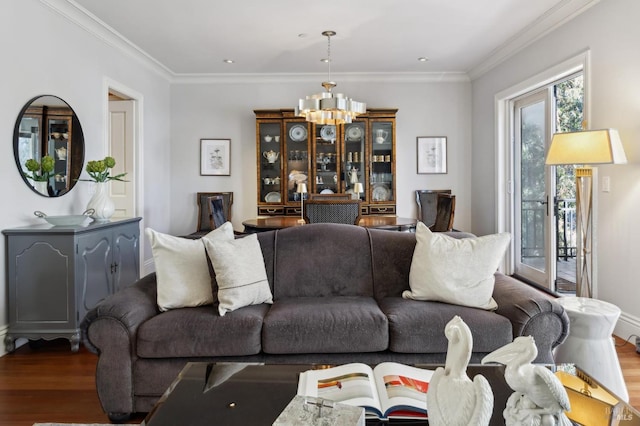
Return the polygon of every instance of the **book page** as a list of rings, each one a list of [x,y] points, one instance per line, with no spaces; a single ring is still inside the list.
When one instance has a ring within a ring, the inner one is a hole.
[[[379,395],[381,407],[385,417],[391,416],[395,418],[393,411],[412,411],[417,412],[423,415],[427,413],[427,401],[426,394],[429,382],[434,372],[434,371],[391,362],[386,362],[376,366],[374,370],[374,376]]]
[[[381,416],[380,401],[375,386],[372,369],[368,365],[359,363],[352,363],[326,369],[311,370],[301,373],[298,386],[298,395],[324,398],[336,402],[363,407],[368,411],[375,412],[377,416]]]

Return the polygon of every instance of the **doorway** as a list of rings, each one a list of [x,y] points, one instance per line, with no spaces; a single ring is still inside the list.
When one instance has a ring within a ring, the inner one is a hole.
[[[548,84],[512,100],[512,111],[514,182],[513,200],[514,210],[514,222],[513,231],[515,246],[514,273],[518,276],[555,292],[574,293],[576,278],[576,246],[575,179],[573,166],[562,166],[550,167],[545,165],[545,158],[553,133],[581,130],[583,121],[584,89],[583,73],[579,72]]]
[[[104,151],[116,159],[116,166],[113,170],[115,174],[126,173],[126,182],[111,181],[111,195],[116,207],[115,217],[141,217],[144,210],[143,183],[143,160],[141,154],[143,150],[143,111],[144,99],[142,94],[120,83],[109,78],[104,78],[103,83]],[[144,265],[146,244],[140,244],[140,266]],[[142,230],[145,226],[144,216],[140,224]],[[147,273],[141,270],[141,275]]]
[[[134,112],[135,104],[133,99],[127,98],[110,91],[109,96],[109,106],[108,135],[109,155],[116,159],[116,164],[112,171],[114,175],[126,173],[125,180],[130,181],[135,174],[134,154],[135,150],[134,128]],[[110,195],[115,205],[114,218],[123,217],[136,217],[135,205],[134,186],[128,182],[114,181],[110,185]]]

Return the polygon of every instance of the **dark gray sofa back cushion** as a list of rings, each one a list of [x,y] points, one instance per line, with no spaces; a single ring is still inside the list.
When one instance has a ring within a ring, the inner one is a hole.
[[[403,291],[409,289],[409,274],[416,242],[415,234],[413,233],[371,229],[369,231],[371,240],[373,264],[374,288],[374,297],[378,300],[388,297],[400,297]]]
[[[348,296],[373,296],[373,282],[370,243],[368,231],[362,227],[350,225],[321,223],[283,229],[275,231],[273,241],[273,252],[263,249],[268,278],[272,284],[274,299],[297,297]],[[269,245],[265,236],[260,240],[261,244]],[[270,276],[269,263],[273,264],[273,277]],[[270,253],[273,257],[269,258]]]

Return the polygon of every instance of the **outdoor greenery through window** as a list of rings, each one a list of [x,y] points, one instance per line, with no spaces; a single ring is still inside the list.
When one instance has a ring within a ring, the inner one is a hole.
[[[574,166],[570,165],[556,166],[556,193],[557,217],[556,215],[558,257],[565,259],[576,256],[576,229],[575,202],[576,194]],[[582,130],[582,124],[584,119],[583,110],[584,97],[583,76],[580,75],[558,83],[554,87],[554,94],[556,115],[555,120],[556,132],[570,132]]]

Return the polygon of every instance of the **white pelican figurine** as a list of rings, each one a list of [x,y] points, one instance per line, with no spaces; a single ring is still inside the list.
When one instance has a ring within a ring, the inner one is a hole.
[[[481,375],[475,375],[473,383],[466,373],[473,346],[472,336],[468,327],[459,316],[455,316],[445,327],[445,335],[449,341],[444,369],[440,366],[431,378],[427,394],[427,407],[430,426],[485,426],[489,424],[493,409],[493,392],[487,380]]]
[[[506,365],[505,374],[505,380],[514,392],[509,398],[505,409],[503,413],[507,426],[538,424],[542,426],[563,425],[573,425],[563,412],[571,410],[567,393],[564,387],[557,377],[547,368],[541,365],[530,364],[536,357],[538,353],[533,337],[529,336],[522,336],[516,338],[513,342],[500,348],[481,359],[483,364],[494,362]]]

